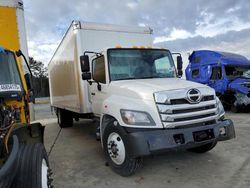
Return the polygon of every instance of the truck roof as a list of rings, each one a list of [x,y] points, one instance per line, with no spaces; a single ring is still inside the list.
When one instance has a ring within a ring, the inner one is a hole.
[[[76,33],[81,33],[80,36],[82,37],[77,37],[77,40],[75,40],[77,47],[82,53],[85,51],[94,51],[99,52],[107,48],[119,46],[123,47],[134,46],[152,46],[152,35],[153,31],[150,27],[132,26],[124,26],[109,24],[98,23],[88,22],[73,20],[56,50],[49,63],[53,60],[58,51],[63,49],[66,41],[70,40],[70,36],[78,34]],[[147,37],[145,39],[145,35],[150,36],[150,43]],[[85,35],[85,37],[81,36]]]
[[[203,64],[204,65],[225,64],[223,65],[235,65],[250,66],[250,61],[245,57],[241,55],[233,53],[223,52],[219,51],[203,50],[196,50],[198,51],[193,51],[193,52],[189,57],[189,63],[194,66]]]
[[[73,27],[76,27],[80,29],[89,30],[107,31],[122,32],[134,33],[151,34],[153,33],[153,30],[149,27],[131,26],[123,26],[110,24],[106,24],[94,23],[89,22],[77,21],[76,20],[72,22]]]

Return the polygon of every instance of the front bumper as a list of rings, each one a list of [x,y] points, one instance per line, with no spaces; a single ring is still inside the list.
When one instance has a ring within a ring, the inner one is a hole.
[[[230,120],[223,120],[221,122],[207,126],[190,128],[178,129],[170,129],[154,130],[137,132],[127,133],[126,137],[128,154],[135,157],[142,156],[150,155],[151,154],[164,152],[172,150],[184,150],[202,145],[211,142],[228,140],[234,138],[235,138],[235,132],[233,122]]]

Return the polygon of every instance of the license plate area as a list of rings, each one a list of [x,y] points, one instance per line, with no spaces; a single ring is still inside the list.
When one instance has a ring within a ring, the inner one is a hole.
[[[195,142],[200,142],[210,140],[216,137],[214,135],[213,129],[206,129],[208,130],[196,131],[198,132],[193,132],[193,138]]]

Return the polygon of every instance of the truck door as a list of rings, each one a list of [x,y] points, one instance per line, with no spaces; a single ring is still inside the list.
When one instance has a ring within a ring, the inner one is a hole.
[[[102,106],[104,99],[105,101],[107,87],[106,80],[105,61],[104,56],[99,56],[92,61],[92,77],[94,81],[90,86],[90,92],[92,107],[92,109],[95,115],[99,116],[101,113]]]
[[[212,71],[209,83],[208,85],[213,88],[215,89],[216,93],[220,93],[221,94],[225,91],[227,86],[222,73],[223,73],[222,71],[222,67],[220,66],[214,66],[213,68],[212,66]]]

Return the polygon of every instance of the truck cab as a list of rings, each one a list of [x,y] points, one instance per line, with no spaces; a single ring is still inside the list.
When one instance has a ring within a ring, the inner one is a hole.
[[[191,81],[199,82],[200,83],[205,84],[215,89],[217,95],[221,100],[226,109],[230,109],[235,112],[236,112],[242,108],[249,108],[250,104],[250,61],[243,56],[236,54],[229,53],[204,50],[194,51],[189,58],[189,63],[186,69],[186,78]]]
[[[29,91],[26,83],[21,64],[16,61],[16,57],[13,51],[8,50],[1,47],[0,48],[0,95],[1,105],[3,103],[15,110],[15,121],[21,123],[28,123],[30,122],[30,118],[28,102],[28,95]]]
[[[224,110],[220,101],[216,96],[214,90],[207,86],[185,80],[178,78],[177,71],[170,51],[165,49],[151,48],[110,48],[101,53],[86,52],[84,57],[81,57],[82,62],[82,78],[88,82],[90,101],[92,108],[95,117],[100,117],[100,132],[102,144],[112,166],[119,174],[126,175],[128,171],[121,170],[122,166],[131,159],[164,151],[183,149],[189,149],[198,152],[204,152],[208,151],[214,147],[218,141],[232,139],[235,135],[232,121],[224,119]],[[91,64],[88,59],[89,59],[87,54],[91,54]],[[119,168],[115,168],[118,164]]]

